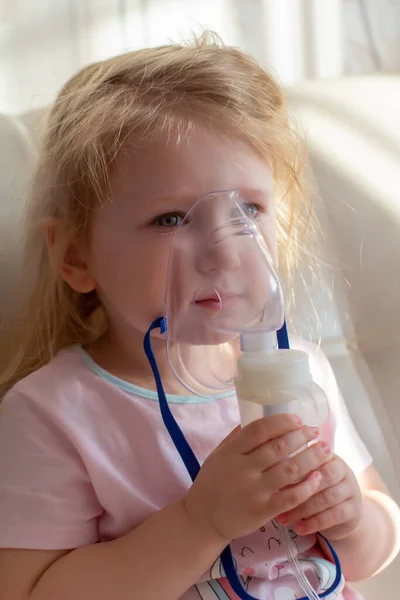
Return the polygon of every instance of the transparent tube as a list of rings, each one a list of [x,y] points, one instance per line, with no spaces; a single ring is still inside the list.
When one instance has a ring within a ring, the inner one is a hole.
[[[274,523],[281,535],[281,537],[288,559],[289,563],[292,568],[297,580],[305,595],[310,600],[320,600],[319,596],[312,586],[301,568],[300,563],[297,557],[297,548],[295,548],[290,535],[289,529],[281,525],[274,520]]]

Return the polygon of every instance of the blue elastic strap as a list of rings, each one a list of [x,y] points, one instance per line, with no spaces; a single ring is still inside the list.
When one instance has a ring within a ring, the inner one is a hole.
[[[192,449],[186,439],[183,433],[175,419],[170,409],[165,393],[151,343],[151,332],[156,329],[160,329],[163,334],[166,330],[165,318],[157,318],[151,325],[144,338],[144,350],[149,361],[154,377],[156,385],[161,413],[164,423],[177,450],[193,482],[200,469],[200,465]]]
[[[200,465],[195,455],[173,415],[170,409],[163,386],[151,343],[151,332],[156,329],[160,329],[163,334],[166,330],[166,322],[164,318],[157,318],[150,326],[144,338],[144,350],[149,361],[155,381],[158,395],[160,408],[163,421],[178,452],[193,482],[200,471]],[[241,581],[236,569],[230,546],[227,546],[221,554],[221,563],[227,578],[233,590],[241,600],[260,600],[247,593]],[[319,596],[323,598],[332,592],[339,583],[341,579],[341,569],[339,560],[329,541],[324,538],[333,556],[337,571],[335,581],[329,590]],[[286,322],[278,333],[278,342],[279,348],[289,348],[289,343],[287,331]],[[306,596],[299,600],[307,600]]]
[[[286,321],[285,320],[281,329],[277,331],[277,335],[278,347],[280,349],[290,349],[290,346],[288,334]]]

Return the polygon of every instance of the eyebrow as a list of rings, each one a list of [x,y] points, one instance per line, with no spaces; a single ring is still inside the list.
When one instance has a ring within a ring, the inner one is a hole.
[[[153,197],[148,199],[149,204],[151,204],[152,209],[158,210],[159,209],[161,210],[165,203],[188,204],[193,205],[200,196],[194,194],[180,193],[182,194],[176,193],[178,194],[167,194],[160,196]]]
[[[240,187],[236,189],[245,196],[249,196],[256,199],[265,199],[269,201],[274,198],[274,194],[273,189],[259,188]]]

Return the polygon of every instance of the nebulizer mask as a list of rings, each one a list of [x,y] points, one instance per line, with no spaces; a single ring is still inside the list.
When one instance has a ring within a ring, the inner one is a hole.
[[[320,425],[327,416],[327,401],[322,391],[312,382],[306,353],[290,350],[284,318],[284,306],[282,288],[269,250],[260,229],[251,204],[236,190],[209,193],[196,201],[174,234],[169,259],[165,299],[165,316],[154,321],[146,335],[144,345],[155,378],[163,421],[193,481],[201,468],[198,461],[170,410],[151,345],[151,331],[158,328],[165,334],[168,363],[180,383],[193,394],[205,397],[233,393],[236,387],[243,426],[256,418],[280,412],[292,412],[299,415],[309,425]],[[289,561],[306,598],[314,600],[328,595],[329,590],[320,596],[314,591],[300,567],[296,548],[287,529],[275,523],[280,530]],[[228,546],[221,556],[224,571],[235,593],[243,600],[256,600],[245,590],[237,573],[230,548]],[[340,567],[334,551],[330,549],[339,571]]]

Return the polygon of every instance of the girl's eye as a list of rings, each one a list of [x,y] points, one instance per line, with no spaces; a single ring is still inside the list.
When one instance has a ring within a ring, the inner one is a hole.
[[[246,203],[245,205],[245,209],[251,216],[255,217],[259,216],[260,212],[260,208],[257,204],[251,203]]]
[[[175,213],[168,214],[162,215],[156,219],[155,218],[154,224],[160,227],[167,228],[174,228],[180,226],[184,218],[182,215]]]

